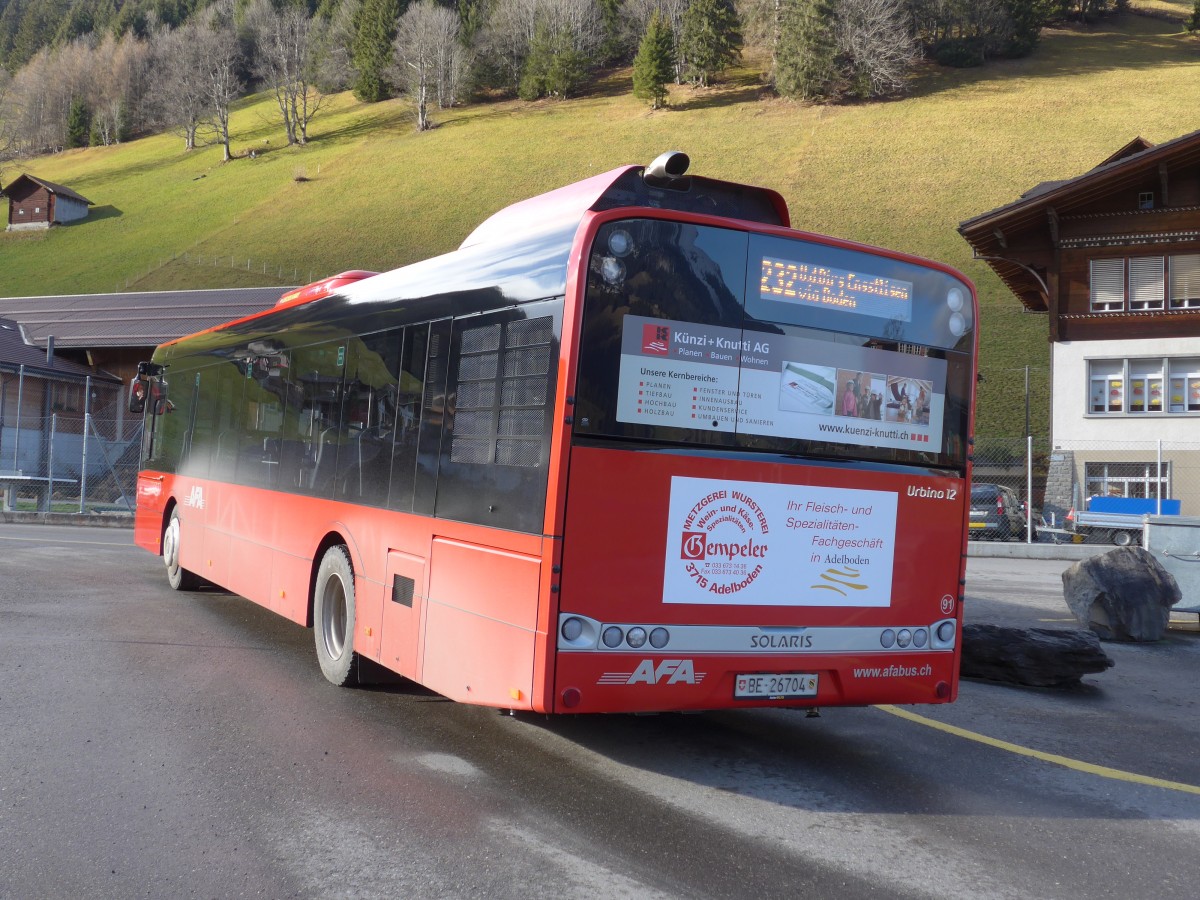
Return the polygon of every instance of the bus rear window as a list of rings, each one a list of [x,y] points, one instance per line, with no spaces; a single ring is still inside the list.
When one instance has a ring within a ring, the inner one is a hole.
[[[855,249],[657,220],[632,220],[602,226],[590,255],[580,368],[577,435],[817,456],[934,465],[962,464],[970,387],[970,289],[941,271]],[[963,315],[951,325],[947,295],[955,292]]]

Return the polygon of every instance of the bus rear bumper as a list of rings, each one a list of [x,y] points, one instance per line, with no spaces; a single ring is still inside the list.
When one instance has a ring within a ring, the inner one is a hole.
[[[953,702],[957,694],[957,658],[952,650],[895,656],[875,655],[793,655],[744,657],[695,655],[688,657],[625,654],[559,653],[553,711],[561,713],[589,713],[685,711],[754,707],[788,707],[797,708]]]

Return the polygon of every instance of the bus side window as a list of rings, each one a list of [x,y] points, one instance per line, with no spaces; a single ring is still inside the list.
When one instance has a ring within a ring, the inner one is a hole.
[[[434,515],[438,485],[439,461],[443,438],[443,425],[448,411],[452,406],[452,398],[447,396],[447,378],[453,320],[445,319],[431,323],[428,327],[427,347],[420,422],[417,431],[415,482],[413,490],[412,512],[425,515]]]
[[[282,424],[278,484],[281,489],[328,497],[332,491],[337,463],[342,380],[345,358],[345,342],[336,341],[297,349],[292,352],[289,371],[288,401]]]
[[[210,477],[225,481],[235,481],[238,453],[244,426],[243,401],[246,379],[232,360],[226,360],[217,367],[215,417],[212,428],[212,449]]]
[[[440,517],[537,533],[543,522],[551,427],[553,361],[556,353],[554,308],[562,309],[556,300],[514,311],[457,320],[450,361],[451,387],[447,395],[447,426],[443,434],[438,479],[436,514]]]
[[[340,436],[335,495],[370,505],[383,506],[387,503],[396,415],[396,401],[401,331],[396,329],[351,341],[347,352],[342,403]]]
[[[389,508],[406,511],[412,511],[417,469],[418,436],[421,423],[426,369],[426,359],[430,326],[422,324],[405,328],[399,369],[395,434],[391,465],[391,483],[388,501]]]
[[[184,459],[181,465],[181,472],[192,477],[206,478],[210,470],[210,461],[215,449],[216,439],[215,429],[218,400],[216,387],[219,367],[209,366],[198,370],[197,377],[193,390],[196,396],[195,407],[191,415],[191,422]]]
[[[283,352],[259,353],[247,350],[243,360],[246,373],[245,396],[245,427],[238,453],[238,481],[243,484],[270,487],[277,487],[284,414],[284,403],[288,387],[286,376],[289,365],[289,355]]]

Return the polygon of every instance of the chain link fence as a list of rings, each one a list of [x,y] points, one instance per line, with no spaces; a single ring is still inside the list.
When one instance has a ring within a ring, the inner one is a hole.
[[[1067,518],[1072,510],[1082,513],[1090,511],[1095,498],[1119,498],[1136,502],[1125,504],[1135,522],[1142,513],[1200,515],[1200,442],[1147,440],[1139,441],[1056,441],[1052,446],[1046,438],[998,439],[977,438],[974,450],[973,483],[997,483],[1007,486],[1032,508],[1034,521],[1042,523],[1043,540],[1121,542],[1120,528],[1075,528],[1075,520]]]
[[[140,418],[125,412],[122,386],[89,381],[78,391],[41,392],[34,402],[9,403],[0,416],[0,511],[133,515],[142,425]]]

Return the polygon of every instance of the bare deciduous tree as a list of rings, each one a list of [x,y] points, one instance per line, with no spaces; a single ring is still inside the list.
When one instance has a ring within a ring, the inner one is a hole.
[[[92,116],[93,130],[100,143],[107,145],[121,141],[121,132],[139,123],[141,106],[146,93],[150,58],[148,46],[131,32],[118,40],[109,32],[93,50],[92,74],[87,100]]]
[[[488,19],[483,38],[484,55],[494,60],[509,88],[515,92],[520,82],[525,61],[536,32],[539,0],[497,0]]]
[[[539,33],[554,46],[565,46],[589,59],[595,57],[605,37],[603,15],[596,0],[498,0],[492,11],[484,36],[484,53],[497,61],[511,87],[515,90],[519,84],[531,46]]]
[[[232,3],[222,3],[213,9],[207,24],[202,24],[195,36],[200,67],[201,81],[210,115],[207,123],[214,133],[223,150],[223,162],[231,159],[229,118],[231,105],[241,94],[243,86],[239,74],[240,49],[236,32],[232,22]]]
[[[329,20],[318,17],[314,22],[317,66],[315,82],[321,90],[330,93],[348,89],[354,81],[355,71],[352,62],[352,45],[355,34],[355,22],[362,0],[342,0]]]
[[[911,33],[902,0],[838,0],[836,35],[837,45],[851,93],[863,99],[891,95],[905,90],[909,76],[920,55],[917,45]]]
[[[396,29],[395,52],[395,65],[390,68],[389,75],[396,86],[407,94],[416,109],[416,131],[427,131],[430,126],[430,93],[436,94],[438,81],[444,77],[442,69],[443,45],[446,41],[458,43],[458,17],[447,8],[434,4],[433,0],[421,0],[408,7]]]
[[[152,102],[156,120],[161,126],[174,129],[185,138],[185,150],[189,151],[195,148],[197,132],[209,112],[209,100],[205,88],[204,63],[201,44],[205,27],[198,23],[188,23],[174,30],[161,29],[152,40]]]
[[[59,150],[65,145],[67,113],[70,105],[70,94],[63,81],[58,79],[56,62],[48,48],[43,48],[13,76],[6,93],[3,117],[11,137],[11,153],[26,154]]]
[[[453,96],[457,88],[452,82],[464,68],[453,58],[462,52],[459,37],[459,21],[456,13],[429,0],[421,0],[408,8],[400,20],[394,44],[395,64],[389,72],[397,86],[410,96],[416,108],[418,131],[428,130],[431,126],[428,114],[428,107],[431,93],[441,104],[444,98]]]
[[[277,10],[269,0],[256,0],[245,18],[254,34],[254,71],[273,91],[285,128],[288,144],[306,144],[309,124],[322,105],[323,97],[313,83],[317,66],[314,54],[315,45],[313,23],[302,6],[290,5]]]

